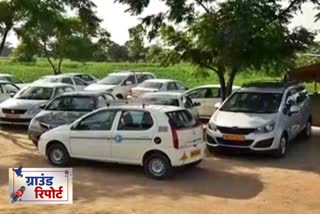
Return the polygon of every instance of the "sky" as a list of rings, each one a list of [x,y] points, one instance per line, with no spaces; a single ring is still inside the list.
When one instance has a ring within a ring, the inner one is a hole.
[[[116,3],[112,0],[92,0],[97,6],[97,15],[103,19],[102,26],[106,29],[111,33],[111,39],[116,42],[122,45],[129,39],[128,29],[134,26],[140,22],[138,17],[132,16],[128,13],[125,12],[127,6]],[[320,21],[316,23],[314,21],[314,16],[313,5],[306,3],[302,8],[302,13],[297,13],[293,20],[290,27],[301,26],[301,25],[311,30],[320,30]],[[157,0],[153,0],[147,9],[142,15],[143,16],[156,13],[161,11],[165,11],[166,8],[163,3]],[[8,41],[10,42],[15,46],[17,45],[18,41],[14,33],[10,33]],[[316,40],[320,40],[320,35],[318,35]]]

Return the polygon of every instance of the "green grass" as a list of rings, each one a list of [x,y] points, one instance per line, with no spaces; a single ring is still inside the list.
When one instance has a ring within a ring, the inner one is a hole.
[[[204,84],[214,84],[219,83],[217,76],[210,71],[208,76],[199,75],[199,73],[195,67],[189,64],[182,64],[166,67],[162,67],[156,64],[144,63],[99,63],[93,62],[81,63],[69,61],[65,61],[62,68],[63,72],[83,72],[94,75],[101,78],[107,75],[107,74],[116,70],[140,70],[153,72],[157,77],[175,79],[182,81],[189,87],[193,87]],[[52,74],[52,69],[48,62],[44,59],[37,60],[37,63],[27,64],[17,63],[8,58],[0,58],[0,72],[6,73],[10,73],[27,82],[31,82],[43,76]],[[247,72],[245,73],[241,73],[236,77],[235,82],[236,85],[241,85],[246,82],[251,81],[280,79],[275,77],[271,77],[261,72]],[[313,89],[312,85],[308,84],[308,89]]]

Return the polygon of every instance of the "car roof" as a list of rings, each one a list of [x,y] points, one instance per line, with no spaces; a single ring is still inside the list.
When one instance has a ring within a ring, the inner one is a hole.
[[[207,84],[205,85],[198,86],[196,87],[189,90],[192,90],[202,88],[220,88],[221,87],[220,84]],[[233,89],[237,89],[242,87],[236,85],[235,85],[234,84]]]
[[[130,110],[141,110],[156,111],[165,112],[163,113],[169,112],[182,110],[186,110],[183,108],[174,106],[164,105],[156,105],[140,104],[136,104],[135,103],[128,105],[112,106],[108,107],[104,107],[103,109],[113,109]]]
[[[151,79],[143,81],[146,82],[156,82],[160,83],[175,82],[179,82],[179,81],[171,79],[159,79],[155,78],[157,79]]]
[[[150,75],[154,76],[154,74],[150,72],[138,71],[116,71],[108,74],[109,75],[121,75],[125,76],[134,74],[143,75],[149,74]]]
[[[152,93],[147,93],[141,96],[144,97],[146,96],[151,97],[169,97],[167,96],[172,97],[179,98],[185,95],[183,92],[156,92]]]
[[[27,85],[30,86],[38,87],[51,88],[61,87],[66,86],[71,87],[73,86],[69,84],[59,83],[49,83],[51,82],[47,83],[49,82],[44,83],[38,82],[40,83],[34,83]]]
[[[76,92],[71,92],[65,93],[62,95],[60,96],[96,96],[105,95],[107,94],[113,96],[111,93],[105,92],[89,91],[74,91]]]
[[[285,82],[287,83],[275,81],[273,82],[253,82],[244,84],[240,90],[238,91],[241,92],[249,92],[268,93],[282,93],[287,89],[291,87],[295,87],[302,86],[304,85],[296,82]]]

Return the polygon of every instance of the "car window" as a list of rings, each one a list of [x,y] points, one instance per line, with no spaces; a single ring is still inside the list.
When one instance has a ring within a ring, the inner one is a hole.
[[[141,111],[123,111],[118,126],[118,130],[136,131],[139,130],[146,130],[150,129],[153,125],[153,120],[149,112]]]
[[[295,90],[290,90],[287,95],[286,97],[286,101],[285,104],[289,107],[294,106],[292,105],[297,105],[296,100],[296,96],[295,96],[297,91]]]
[[[189,128],[194,126],[197,125],[197,121],[192,115],[189,111],[183,110],[178,110],[180,111],[168,112],[167,115],[169,117],[169,121],[171,125],[175,126],[177,128]]]
[[[185,108],[188,109],[192,108],[193,107],[193,103],[191,99],[188,97],[183,97],[183,103]]]
[[[137,79],[138,83],[141,83],[145,81],[146,80],[150,79],[154,79],[154,77],[153,76],[149,74],[144,74],[146,75],[137,75]]]
[[[79,78],[87,82],[90,82],[95,80],[91,77],[91,76],[83,74],[77,76],[79,77]]]
[[[1,94],[5,93],[3,91],[3,87],[4,86],[0,85],[0,94]]]
[[[186,87],[180,83],[178,82],[175,83],[176,85],[177,90],[186,90]]]
[[[50,103],[47,107],[46,110],[55,111],[91,111],[95,109],[96,108],[96,104],[94,98],[92,97],[76,97],[69,96],[65,97],[59,98]]]
[[[3,86],[4,90],[8,93],[12,93],[16,94],[19,90],[19,88],[12,84],[8,84],[10,83],[6,84],[3,84]]]
[[[55,95],[56,97],[61,95],[65,93],[65,92],[64,88],[60,87],[58,88],[56,88],[56,94]]]
[[[105,95],[101,95],[105,98],[106,101],[115,100],[113,96],[108,94],[103,94]]]
[[[74,92],[76,90],[74,88],[70,87],[63,87],[64,92],[66,93],[70,92]]]
[[[297,92],[297,96],[296,101],[298,105],[300,105],[304,103],[306,101],[308,97],[308,93],[306,88],[302,86],[298,88]]]
[[[167,85],[167,90],[169,91],[173,90],[177,90],[176,85],[174,82],[169,82]]]
[[[200,88],[202,89],[197,89],[191,92],[190,95],[191,98],[216,98],[220,97],[220,90],[217,88]]]
[[[130,75],[124,82],[123,85],[129,85],[136,84],[136,79],[134,75]],[[129,82],[131,82],[131,84],[126,84]]]
[[[74,81],[76,85],[81,86],[87,86],[88,84],[82,80],[78,78],[74,78]]]
[[[73,80],[72,82],[71,78],[63,78],[62,81],[62,83],[73,85]]]
[[[105,111],[100,111],[85,118],[84,118],[74,130],[83,130],[100,131],[104,131],[111,130],[113,122],[117,112],[116,110],[103,110]]]

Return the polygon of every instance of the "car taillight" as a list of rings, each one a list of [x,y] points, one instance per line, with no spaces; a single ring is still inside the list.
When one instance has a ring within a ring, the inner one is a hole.
[[[132,93],[132,89],[131,88],[128,92],[128,96],[129,94],[131,97]]]
[[[172,137],[173,145],[175,149],[179,149],[179,141],[177,133],[177,129],[175,125],[172,121],[170,121],[170,125],[172,134]]]

